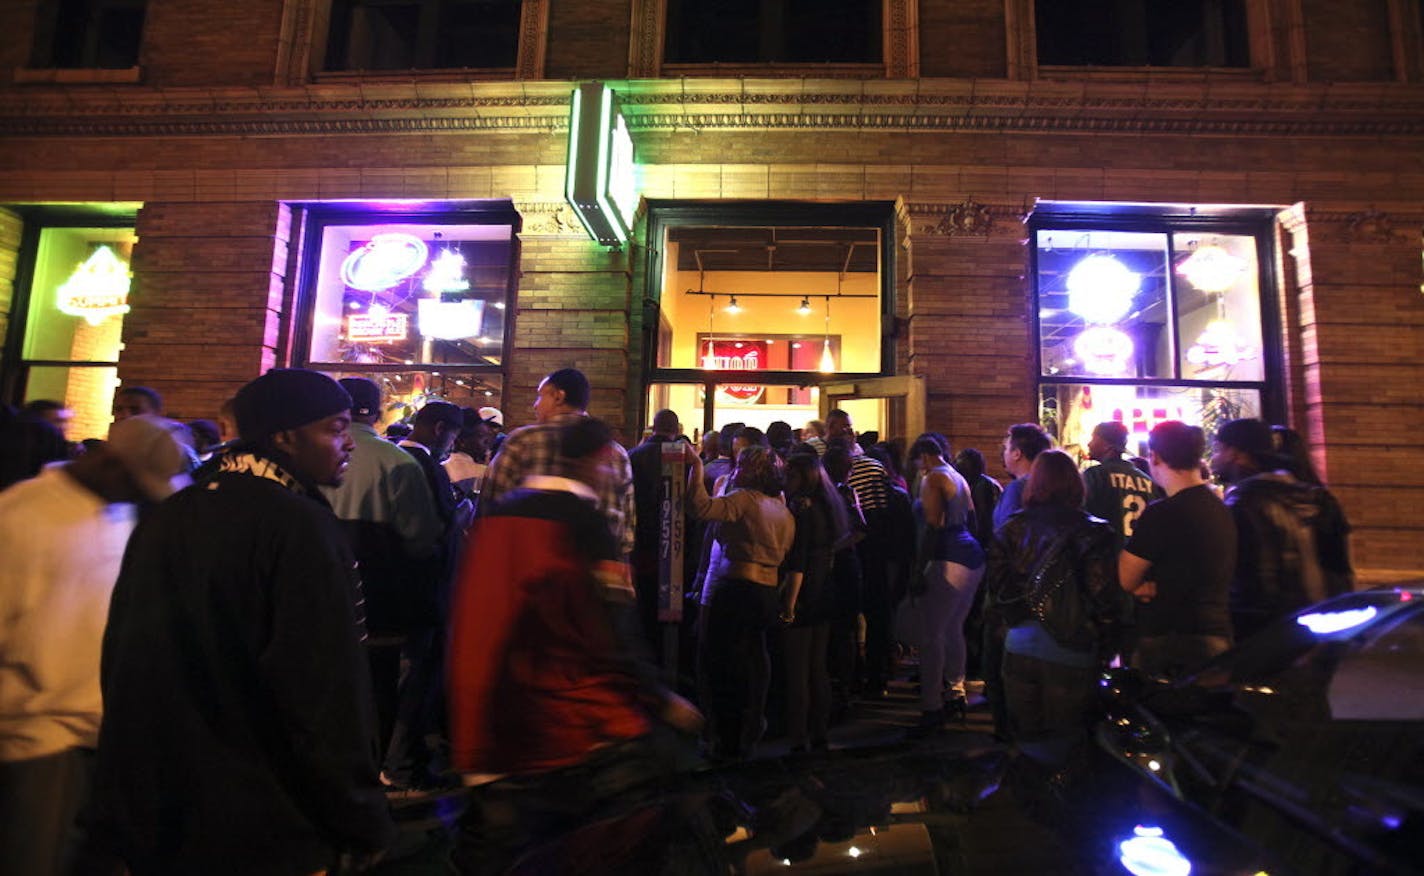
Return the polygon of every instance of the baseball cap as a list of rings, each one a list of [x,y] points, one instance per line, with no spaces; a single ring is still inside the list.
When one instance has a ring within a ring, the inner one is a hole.
[[[348,377],[338,381],[351,397],[352,403],[351,413],[355,416],[369,416],[379,412],[381,403],[381,393],[379,387],[369,379],[357,377]]]
[[[188,474],[191,458],[191,433],[182,423],[154,415],[137,415],[117,422],[111,427],[106,447],[120,459],[144,494],[153,501],[160,501],[192,482]]]
[[[503,426],[503,417],[502,413],[498,408],[487,406],[478,409],[478,413],[481,419],[498,426]]]

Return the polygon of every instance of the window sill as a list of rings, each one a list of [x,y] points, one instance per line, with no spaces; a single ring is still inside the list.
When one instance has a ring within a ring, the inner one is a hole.
[[[142,82],[142,68],[138,66],[127,68],[114,69],[94,68],[16,68],[13,73],[13,81],[17,84],[136,84]]]
[[[690,77],[731,78],[804,78],[811,79],[834,78],[885,78],[887,74],[885,63],[835,63],[813,64],[767,63],[731,63],[713,62],[692,64],[684,63],[662,65],[660,75],[666,78]]]
[[[512,68],[462,68],[394,70],[355,70],[321,71],[313,74],[313,82],[324,84],[351,84],[376,81],[403,82],[415,81],[432,82],[508,81],[516,79],[516,70]]]
[[[1198,82],[1206,79],[1247,82],[1262,81],[1265,71],[1255,68],[1215,67],[1172,67],[1126,66],[1119,67],[1042,65],[1038,69],[1039,79],[1058,79],[1104,81],[1128,81],[1139,82],[1145,80],[1173,82]]]

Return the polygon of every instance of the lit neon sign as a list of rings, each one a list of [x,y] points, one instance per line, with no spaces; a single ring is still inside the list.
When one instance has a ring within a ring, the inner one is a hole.
[[[347,325],[346,336],[349,341],[373,344],[402,342],[407,339],[409,332],[409,318],[407,314],[374,312],[366,314],[352,314],[347,317]]]
[[[365,245],[350,254],[342,263],[341,276],[345,286],[364,291],[381,291],[416,273],[425,263],[428,253],[425,242],[414,236],[402,233],[384,233],[374,235]]]
[[[464,276],[465,259],[458,251],[448,249],[441,252],[435,259],[423,282],[425,290],[436,294],[467,291],[470,285]]]
[[[127,298],[130,287],[130,276],[127,264],[118,257],[110,247],[100,245],[88,259],[78,266],[73,274],[57,291],[57,309],[68,315],[82,317],[91,325],[97,326],[110,316],[124,314],[130,311]]]
[[[639,198],[634,175],[634,148],[626,120],[619,110],[614,92],[602,83],[594,82],[579,86],[573,91],[566,176],[566,199],[592,238],[600,244],[617,247],[629,239]]]

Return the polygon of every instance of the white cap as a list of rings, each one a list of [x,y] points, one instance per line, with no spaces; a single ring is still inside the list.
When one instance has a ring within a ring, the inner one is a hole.
[[[503,416],[501,411],[494,407],[486,406],[478,409],[478,414],[480,418],[486,421],[492,422],[497,425],[503,426]]]

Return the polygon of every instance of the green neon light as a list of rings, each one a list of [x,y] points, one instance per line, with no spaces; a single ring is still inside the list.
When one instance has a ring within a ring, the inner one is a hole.
[[[566,198],[593,239],[605,245],[616,246],[627,241],[631,235],[632,217],[636,210],[638,195],[635,183],[632,140],[625,120],[617,110],[613,90],[599,83],[588,83],[575,89],[571,103],[568,163],[566,167]]]

